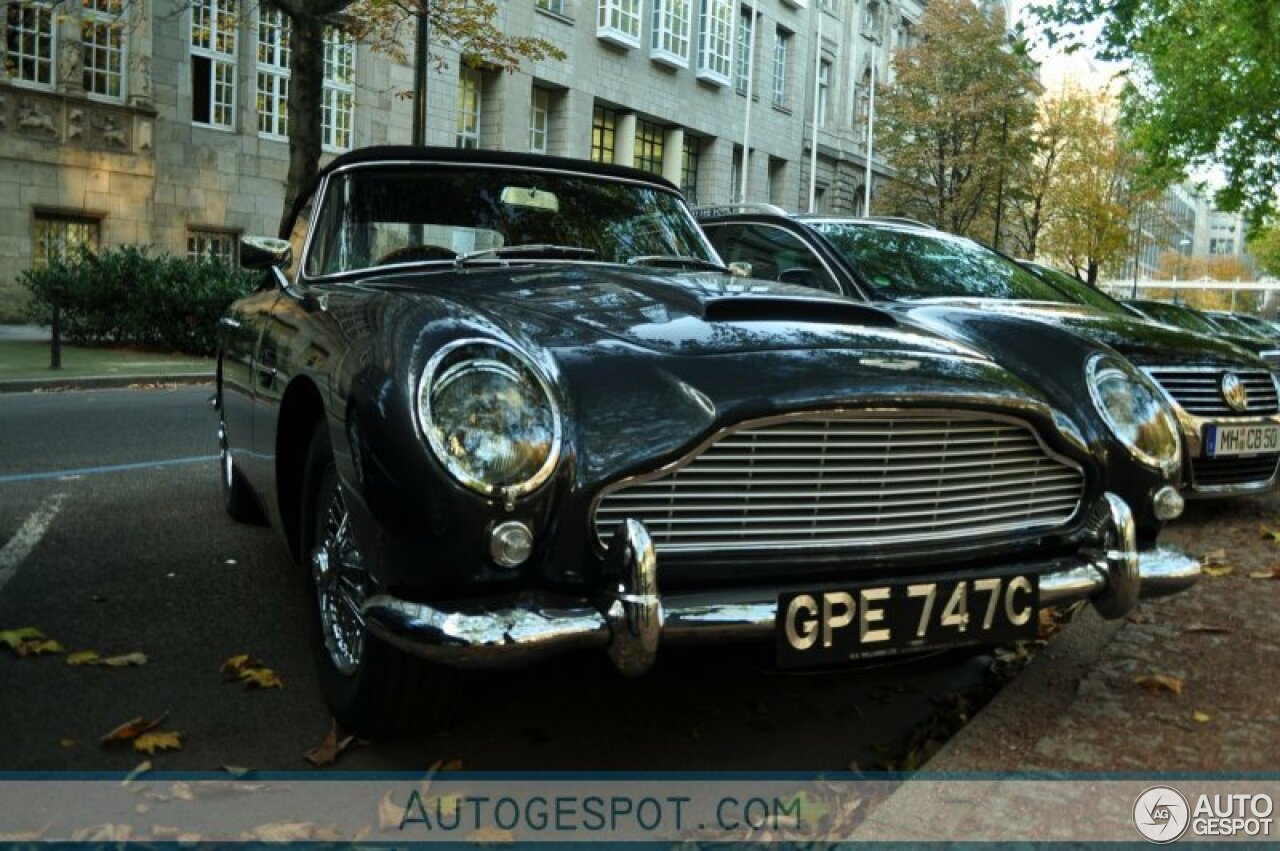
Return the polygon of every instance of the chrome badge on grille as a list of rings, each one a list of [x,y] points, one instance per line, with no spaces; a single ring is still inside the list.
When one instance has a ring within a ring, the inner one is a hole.
[[[1228,372],[1223,374],[1220,384],[1222,394],[1224,399],[1233,411],[1242,412],[1248,408],[1248,394],[1245,386],[1234,373]]]

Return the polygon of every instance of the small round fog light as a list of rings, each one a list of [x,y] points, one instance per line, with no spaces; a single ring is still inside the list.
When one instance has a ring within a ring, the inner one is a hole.
[[[1170,521],[1179,517],[1183,512],[1185,504],[1183,497],[1175,488],[1166,485],[1158,490],[1153,497],[1153,508],[1156,518],[1162,521]]]
[[[490,554],[495,564],[507,568],[517,567],[528,559],[533,545],[533,536],[528,527],[520,521],[506,521],[495,527],[491,535]]]

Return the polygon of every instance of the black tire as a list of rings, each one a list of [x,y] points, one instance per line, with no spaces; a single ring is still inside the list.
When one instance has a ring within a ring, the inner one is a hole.
[[[219,477],[221,494],[224,508],[229,516],[237,522],[259,525],[265,522],[265,516],[251,489],[234,463],[230,450],[224,416],[219,402],[218,440],[219,444]]]
[[[300,554],[312,610],[312,641],[322,691],[334,718],[344,730],[369,738],[393,736],[426,728],[440,721],[456,702],[459,680],[456,672],[412,657],[370,635],[361,624],[343,620],[342,610],[350,611],[373,590],[373,580],[362,567],[362,558],[348,519],[344,496],[337,473],[326,424],[321,421],[311,438],[303,484]]]

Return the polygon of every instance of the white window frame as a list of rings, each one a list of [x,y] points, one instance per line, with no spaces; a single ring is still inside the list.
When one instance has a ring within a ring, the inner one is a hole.
[[[565,16],[565,5],[564,0],[535,0],[535,8],[556,15]]]
[[[598,0],[597,38],[627,48],[638,48],[641,44],[641,22],[642,0]]]
[[[353,144],[354,126],[356,45],[353,37],[333,27],[326,27],[324,35],[324,73],[322,93],[322,150],[333,153],[350,150]]]
[[[743,6],[739,10],[735,39],[734,58],[734,80],[737,93],[745,96],[748,90],[750,77],[754,69],[754,46],[756,29],[753,13],[749,6]]]
[[[533,153],[546,154],[549,150],[549,123],[551,94],[549,90],[535,86],[531,90],[529,128],[529,151]]]
[[[774,107],[785,109],[788,105],[788,93],[791,33],[778,28],[775,33],[775,41],[773,58],[772,103]]]
[[[687,68],[689,64],[689,54],[691,39],[692,11],[693,0],[654,0],[650,56],[653,61],[676,68]]]
[[[826,127],[828,107],[830,92],[830,79],[832,64],[829,60],[821,59],[819,63],[819,70],[817,78],[816,95],[818,100],[817,109],[817,126],[821,128]]]
[[[5,50],[5,61],[20,73],[25,66],[33,67],[35,76],[30,77],[17,73],[11,73],[6,80],[16,85],[29,88],[52,90],[56,84],[57,72],[57,56],[56,19],[52,3],[28,0],[18,2],[10,1],[5,8],[6,39]],[[34,29],[29,29],[14,22],[9,16],[15,13],[20,19],[27,14],[34,14],[36,24]],[[42,46],[47,50],[47,56],[42,57],[40,53]],[[23,47],[33,47],[35,52],[24,52]]]
[[[730,82],[730,74],[733,68],[733,31],[736,0],[701,0],[700,17],[698,59],[696,74],[697,78],[716,85],[727,86]]]
[[[196,262],[209,256],[229,265],[236,265],[239,261],[239,232],[224,229],[198,226],[188,228],[186,232],[186,260]]]
[[[128,66],[126,29],[123,0],[83,0],[81,18],[82,85],[89,98],[111,102],[122,102],[126,95],[127,74],[125,70]],[[96,83],[101,80],[106,82],[106,91],[96,91]],[[113,81],[115,92],[111,91]]]
[[[478,149],[480,145],[480,133],[482,110],[482,72],[478,69],[463,65],[459,70],[459,74],[456,95],[456,124],[455,147],[467,149]]]
[[[194,90],[192,123],[196,125],[230,130],[235,128],[237,103],[237,80],[236,75],[239,13],[238,0],[191,0],[191,23],[189,37],[190,56],[207,59],[210,64],[208,100],[209,108],[208,121],[199,120],[194,117]],[[193,72],[192,81],[194,87],[195,81]]]
[[[287,105],[290,81],[290,54],[291,34],[288,20],[279,10],[262,7],[259,12],[257,54],[257,100],[258,132],[260,137],[279,140],[288,140],[288,118]]]

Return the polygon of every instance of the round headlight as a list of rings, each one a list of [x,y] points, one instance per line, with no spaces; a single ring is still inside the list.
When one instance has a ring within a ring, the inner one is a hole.
[[[1180,464],[1180,440],[1176,422],[1148,380],[1124,359],[1108,355],[1095,355],[1087,365],[1087,382],[1094,405],[1117,438],[1142,462],[1170,474],[1175,473]]]
[[[561,420],[547,383],[530,363],[508,346],[493,341],[463,340],[447,345],[431,359],[423,373],[418,390],[418,420],[433,452],[453,477],[466,486],[485,495],[521,496],[537,488],[551,473],[557,463],[561,440]]]

